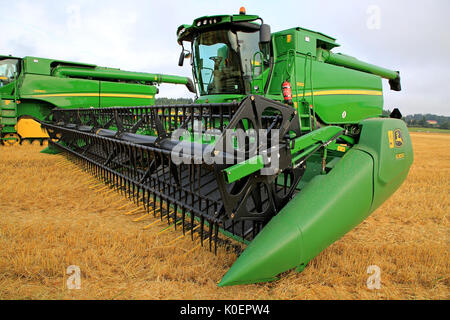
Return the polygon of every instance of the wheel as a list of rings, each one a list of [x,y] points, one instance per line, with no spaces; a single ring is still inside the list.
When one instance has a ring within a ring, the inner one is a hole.
[[[22,145],[31,145],[32,143],[33,142],[29,139],[22,139],[21,144]]]
[[[3,138],[6,140],[3,140],[5,146],[15,146],[20,144],[20,137],[18,134],[14,133],[7,133],[9,134],[5,134]]]

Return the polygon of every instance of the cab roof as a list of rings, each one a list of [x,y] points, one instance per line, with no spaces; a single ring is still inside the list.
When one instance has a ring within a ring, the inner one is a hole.
[[[184,24],[178,27],[177,32],[177,40],[180,45],[184,41],[192,41],[195,34],[202,31],[212,30],[232,26],[234,25],[240,28],[248,28],[258,30],[261,26],[254,21],[260,20],[262,24],[263,22],[262,18],[257,15],[238,14],[236,15],[226,15],[204,16],[195,19],[192,24]],[[287,32],[291,32],[291,30],[297,30],[313,36],[325,47],[329,50],[340,45],[335,41],[336,39],[323,33],[304,28],[297,27],[277,32],[274,34],[278,34]]]
[[[239,15],[225,15],[205,16],[195,19],[191,25],[187,24],[184,24],[178,27],[177,32],[178,43],[180,44],[184,41],[192,41],[194,34],[200,31],[219,28],[228,25],[238,25],[241,27],[246,27],[250,28],[259,29],[259,25],[254,23],[257,20],[262,20],[259,16],[255,15],[237,14]]]
[[[9,58],[14,59],[21,59],[20,57],[16,57],[9,55],[0,55],[0,59],[5,59]]]

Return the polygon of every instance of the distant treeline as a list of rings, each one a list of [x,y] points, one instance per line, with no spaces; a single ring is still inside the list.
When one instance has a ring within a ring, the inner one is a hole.
[[[167,98],[161,97],[163,98],[156,98],[156,105],[164,105],[183,104],[190,104],[194,102],[193,99],[187,98]]]
[[[413,115],[407,115],[402,118],[407,124],[408,126],[413,127],[426,127],[433,128],[450,129],[450,117],[446,116],[442,116],[433,114],[415,114]],[[388,115],[392,112],[389,110],[384,110],[383,113],[384,115]],[[434,124],[434,120],[436,123]]]

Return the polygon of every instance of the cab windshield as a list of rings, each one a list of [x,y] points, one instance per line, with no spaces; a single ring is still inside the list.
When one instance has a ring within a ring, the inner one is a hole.
[[[7,58],[8,59],[4,59],[0,60],[0,87],[10,83],[10,82],[14,81],[15,75],[17,71],[18,60],[17,59],[13,59]]]
[[[197,79],[201,95],[220,94],[245,94],[251,92],[252,68],[253,65],[259,65],[259,61],[252,60],[258,60],[260,55],[255,55],[259,50],[259,32],[249,32],[225,30],[215,30],[202,33],[195,38],[193,43],[194,63],[195,72]],[[259,75],[261,68],[254,68],[255,76]]]

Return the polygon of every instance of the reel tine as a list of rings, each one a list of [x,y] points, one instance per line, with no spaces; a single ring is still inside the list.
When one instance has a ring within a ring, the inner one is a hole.
[[[153,202],[155,209],[157,204],[156,200],[156,196],[157,195],[153,194]],[[154,212],[154,216],[156,219],[157,215],[157,211]]]
[[[218,223],[215,223],[214,236],[214,252],[216,256],[217,254],[217,243],[218,239],[219,225]]]
[[[169,225],[170,223],[170,202],[167,201],[166,203],[167,205],[167,209],[166,207],[167,211],[167,221]]]
[[[178,210],[177,205],[175,202],[174,207],[174,221],[176,222],[174,227],[176,231],[177,227],[177,221],[178,223],[177,218],[177,208]]]
[[[252,221],[252,233],[253,239],[256,235],[256,222],[254,221]]]
[[[201,219],[200,226],[201,224],[200,231],[200,238],[201,246],[203,246],[203,240],[204,224],[205,220],[203,215],[202,214]]]
[[[190,215],[191,217],[191,239],[193,242],[194,238],[193,236],[194,226],[194,215],[191,211]]]
[[[213,229],[213,225],[212,221],[208,221],[209,227],[209,233],[208,237],[209,239],[209,250],[211,253],[212,247],[212,239]]]
[[[182,227],[183,235],[185,235],[185,212],[186,214],[185,209],[183,206],[182,211]]]

